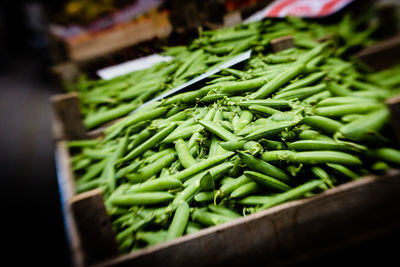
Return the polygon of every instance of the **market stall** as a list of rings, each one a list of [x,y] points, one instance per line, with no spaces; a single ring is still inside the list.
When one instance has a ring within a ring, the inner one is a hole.
[[[75,92],[52,97],[58,178],[66,228],[76,266],[142,266],[149,265],[178,266],[282,264],[293,264],[336,248],[377,236],[399,226],[399,207],[388,204],[398,202],[400,182],[399,118],[400,70],[398,66],[399,40],[397,36],[379,36],[379,16],[374,9],[355,17],[350,1],[332,1],[337,9],[321,7],[309,20],[283,14],[276,7],[286,1],[278,1],[236,26],[199,31],[199,36],[184,45],[165,47],[161,54],[170,58],[148,67],[108,79],[88,79],[83,76],[74,86]],[[263,18],[273,11],[283,19]],[[333,14],[337,16],[330,20],[321,18]]]

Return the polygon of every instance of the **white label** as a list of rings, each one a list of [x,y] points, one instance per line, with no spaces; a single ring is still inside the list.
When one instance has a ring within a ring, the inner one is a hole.
[[[104,68],[97,71],[97,75],[103,79],[108,80],[113,78],[119,76],[135,71],[146,69],[151,67],[156,64],[160,62],[166,62],[172,59],[174,57],[166,56],[162,56],[158,54],[154,54],[148,56],[129,61],[116,65]]]

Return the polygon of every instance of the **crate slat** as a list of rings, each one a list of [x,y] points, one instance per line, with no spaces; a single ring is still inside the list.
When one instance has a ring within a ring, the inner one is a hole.
[[[69,245],[70,251],[72,257],[72,261],[74,266],[80,267],[84,266],[84,260],[80,237],[78,233],[75,218],[70,206],[69,202],[75,192],[74,188],[75,188],[72,171],[70,167],[70,163],[69,161],[70,157],[68,149],[65,141],[60,141],[55,143],[55,159],[57,175],[57,182],[58,182],[61,205],[63,215],[64,227],[65,232],[67,241]]]
[[[108,214],[107,213],[104,205],[104,201],[101,190],[97,189],[89,191],[73,196],[70,200],[69,205],[70,205],[75,218],[78,231],[79,232],[82,246],[84,253],[85,261],[89,263],[97,262],[115,256],[119,254],[118,247]]]
[[[53,133],[57,139],[83,139],[87,138],[86,130],[83,121],[82,115],[80,111],[79,98],[77,93],[69,93],[65,94],[53,95],[50,99],[53,109],[53,119],[56,120],[55,127],[53,127]]]
[[[173,266],[252,266],[262,262],[263,266],[272,264],[282,264],[282,262],[296,262],[305,257],[322,253],[325,248],[326,252],[335,245],[348,243],[352,239],[364,240],[377,235],[394,226],[399,227],[400,206],[387,204],[400,202],[400,170],[393,170],[381,177],[371,176],[358,179],[329,190],[310,198],[286,203],[258,213],[218,226],[212,227],[184,237],[111,260],[95,266],[148,266],[152,265]],[[393,225],[387,225],[390,221]]]
[[[359,52],[354,55],[354,57],[360,60],[366,64],[370,67],[377,71],[391,66],[396,63],[400,63],[400,35],[393,37],[386,40],[366,48]]]

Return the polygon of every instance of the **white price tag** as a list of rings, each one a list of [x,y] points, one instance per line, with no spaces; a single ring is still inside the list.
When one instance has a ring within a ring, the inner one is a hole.
[[[170,60],[174,57],[166,56],[162,56],[158,54],[155,54],[129,61],[113,66],[108,67],[101,69],[96,72],[98,76],[103,79],[108,80],[118,76],[132,72],[149,68],[156,64],[160,62],[165,62]]]

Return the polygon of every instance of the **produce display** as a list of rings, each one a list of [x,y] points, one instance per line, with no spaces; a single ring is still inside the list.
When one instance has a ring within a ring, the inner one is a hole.
[[[392,167],[400,166],[400,151],[393,140],[390,123],[390,113],[385,100],[400,93],[400,80],[397,67],[378,73],[371,73],[358,63],[340,58],[345,51],[367,40],[368,32],[352,33],[352,38],[334,38],[320,43],[313,40],[335,30],[343,36],[351,32],[350,23],[344,22],[330,28],[290,19],[282,22],[264,21],[232,28],[205,32],[188,47],[170,48],[166,52],[175,56],[175,60],[110,81],[85,82],[80,88],[86,126],[90,128],[125,115],[153,96],[173,87],[238,53],[249,48],[253,49],[253,55],[247,62],[213,75],[200,89],[177,94],[149,105],[109,126],[105,131],[105,137],[94,140],[69,141],[68,145],[72,153],[71,163],[76,177],[76,189],[78,193],[97,188],[103,191],[105,202],[121,251],[129,252],[160,243],[272,207],[291,200],[312,196],[332,187],[372,173],[381,173]],[[270,39],[288,34],[294,34],[295,47],[273,53],[269,47]]]
[[[377,27],[372,26],[366,27],[366,18],[362,18],[359,22],[350,22],[350,16],[345,16],[339,24],[322,25],[303,21],[297,18],[289,18],[285,20],[276,22],[269,20],[213,31],[200,31],[200,37],[195,40],[188,46],[170,47],[165,49],[164,54],[175,57],[171,61],[158,64],[148,69],[117,77],[111,80],[101,80],[89,81],[83,77],[74,88],[80,93],[80,99],[82,106],[82,113],[85,118],[84,123],[87,129],[92,129],[112,120],[125,116],[147,101],[186,82],[191,79],[215,67],[248,49],[252,49],[253,53],[270,53],[271,49],[269,44],[272,39],[292,34],[297,46],[307,48],[313,47],[313,39],[330,37],[335,45],[339,47],[335,50],[335,55],[340,56],[360,47],[364,47],[374,42],[371,35]],[[283,60],[291,61],[290,57],[282,60],[278,57],[269,57],[268,63],[278,63]],[[361,27],[365,31],[358,31]]]

